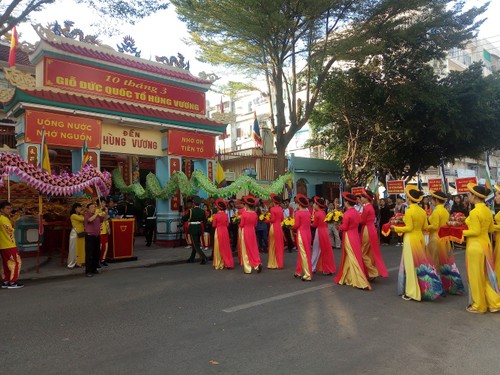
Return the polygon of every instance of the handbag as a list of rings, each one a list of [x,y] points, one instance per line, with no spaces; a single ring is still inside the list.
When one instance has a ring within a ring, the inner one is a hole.
[[[86,233],[87,232],[83,231],[81,232],[77,232],[77,238],[81,238],[85,237]]]

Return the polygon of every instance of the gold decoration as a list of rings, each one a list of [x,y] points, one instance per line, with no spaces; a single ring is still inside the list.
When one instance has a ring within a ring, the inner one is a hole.
[[[214,73],[208,73],[208,74],[204,71],[203,71],[198,74],[198,77],[211,83],[212,83],[221,78]]]
[[[33,25],[33,27],[40,38],[48,41],[52,41],[56,42],[60,41],[61,38],[59,37],[55,34],[48,28],[43,27],[41,24],[35,24],[37,25]]]
[[[6,103],[10,101],[13,97],[15,93],[15,89],[7,88],[9,89],[4,88],[2,89],[0,89],[0,102],[2,103]]]
[[[19,43],[17,48],[26,53],[30,53],[34,51],[36,47],[36,45],[34,45],[28,42],[24,41],[20,43]]]
[[[233,112],[225,113],[215,112],[211,114],[211,119],[213,119],[213,120],[224,124],[228,124],[236,122],[236,116]]]
[[[18,70],[14,67],[8,67],[3,68],[5,75],[5,77],[9,83],[13,86],[17,87],[24,90],[34,90],[36,86],[36,82],[34,77],[27,73]]]

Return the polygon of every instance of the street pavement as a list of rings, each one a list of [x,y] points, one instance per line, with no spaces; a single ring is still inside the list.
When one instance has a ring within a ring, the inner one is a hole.
[[[135,242],[134,255],[138,259],[133,261],[126,261],[111,263],[109,270],[115,270],[127,268],[136,268],[163,265],[170,265],[182,263],[190,256],[192,250],[184,247],[168,248],[156,246],[147,247],[143,242],[143,237],[137,237]],[[23,283],[29,283],[29,280],[37,280],[51,278],[64,278],[77,276],[81,276],[84,272],[84,268],[67,269],[66,265],[66,258],[61,259],[60,253],[57,252],[53,254],[43,255],[38,258],[33,254],[29,257],[23,257],[20,279]],[[204,252],[210,256],[211,249]]]
[[[391,277],[373,282],[373,292],[333,284],[333,278],[317,274],[310,284],[292,278],[297,254],[285,254],[285,270],[265,270],[260,274],[244,275],[242,269],[215,271],[208,265],[182,263],[190,253],[187,249],[137,248],[138,262],[114,263],[94,278],[85,278],[82,272],[61,267],[58,259],[51,259],[41,267],[38,275],[32,271],[22,274],[26,288],[15,290],[0,290],[0,306],[2,313],[0,348],[1,374],[323,374],[499,374],[500,314],[475,315],[466,312],[467,296],[450,296],[434,302],[403,301],[396,293],[396,281],[401,247],[390,246],[381,248]],[[457,265],[464,275],[464,253],[457,251]],[[50,268],[62,268],[65,275],[50,273]],[[335,250],[335,261],[339,264],[341,251]]]

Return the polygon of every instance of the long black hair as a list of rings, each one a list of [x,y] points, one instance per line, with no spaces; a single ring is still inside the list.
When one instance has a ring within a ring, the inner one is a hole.
[[[74,203],[70,211],[70,215],[74,214],[76,213],[76,209],[79,207],[81,207],[83,206],[79,203]]]

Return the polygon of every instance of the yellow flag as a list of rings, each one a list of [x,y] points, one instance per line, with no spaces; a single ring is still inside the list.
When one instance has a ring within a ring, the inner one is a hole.
[[[42,133],[41,152],[41,163],[40,163],[42,171],[47,171],[50,175],[51,173],[51,169],[49,155],[48,151],[48,147],[45,140],[45,133],[44,129],[42,129]]]
[[[225,172],[219,159],[216,163],[215,182],[217,187],[220,188],[225,186],[226,184]]]

